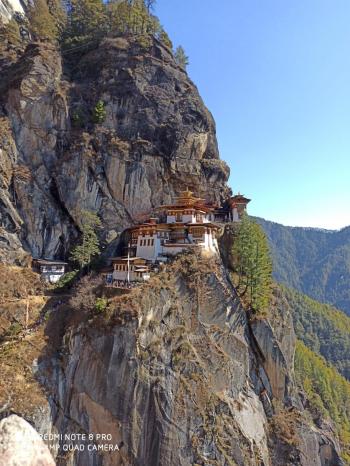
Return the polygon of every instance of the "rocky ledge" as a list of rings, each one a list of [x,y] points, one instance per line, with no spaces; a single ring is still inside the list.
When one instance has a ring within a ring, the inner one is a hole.
[[[94,313],[89,305],[88,295],[94,288],[92,283],[75,297],[79,311],[66,306],[52,313],[46,329],[47,335],[55,335],[39,360],[40,380],[49,395],[52,424],[44,426],[46,430],[70,435],[96,433],[110,435],[110,441],[96,440],[101,450],[89,448],[89,441],[78,442],[81,448],[57,459],[58,466],[131,465],[188,466],[192,465],[233,466],[309,466],[342,465],[333,433],[312,426],[294,385],[293,362],[295,338],[290,314],[284,304],[275,305],[271,311],[271,320],[249,321],[220,262],[203,260],[192,254],[185,254],[147,284],[128,295],[111,297],[109,305],[103,315]],[[105,443],[117,446],[118,450],[102,450]]]

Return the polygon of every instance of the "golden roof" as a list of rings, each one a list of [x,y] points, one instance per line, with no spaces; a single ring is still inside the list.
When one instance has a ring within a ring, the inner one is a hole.
[[[237,192],[239,193],[231,197],[230,202],[235,202],[240,203],[247,204],[252,200],[247,198],[239,192]]]
[[[200,204],[206,201],[205,200],[201,198],[196,197],[192,194],[195,194],[187,188],[185,191],[181,191],[179,195],[175,198],[175,204],[165,205],[163,205],[157,208],[157,210],[164,209],[169,209],[179,207],[205,207],[202,205],[197,205]]]

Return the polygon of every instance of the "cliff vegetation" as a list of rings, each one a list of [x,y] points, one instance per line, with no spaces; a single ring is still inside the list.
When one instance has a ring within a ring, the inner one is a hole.
[[[343,450],[342,456],[346,464],[350,464],[350,383],[343,377],[330,365],[328,365],[324,359],[312,351],[299,341],[297,347],[295,362],[296,376],[301,385],[305,391],[311,410],[315,419],[321,421],[325,417],[334,422],[342,444]]]
[[[290,306],[293,317],[295,331],[297,336],[308,348],[324,357],[327,362],[331,364],[348,380],[350,380],[350,318],[340,311],[329,305],[320,303],[296,291],[283,287],[282,292]]]

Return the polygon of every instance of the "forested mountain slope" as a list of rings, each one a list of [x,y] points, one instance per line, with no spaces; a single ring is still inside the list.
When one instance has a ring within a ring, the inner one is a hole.
[[[281,293],[289,304],[297,337],[308,347],[315,352],[321,355],[341,373],[346,378],[350,381],[350,319],[344,313],[329,305],[318,302],[301,293],[281,286]]]
[[[255,219],[264,228],[270,244],[274,266],[274,277],[277,281],[300,291],[321,302],[332,304],[350,315],[350,226],[339,231],[330,231],[317,229],[285,226],[259,218]]]
[[[301,384],[307,396],[310,410],[313,414],[316,423],[322,423],[322,418],[331,418],[335,425],[343,447],[343,458],[347,465],[350,464],[350,383],[343,377],[342,377],[332,365],[328,365],[324,359],[311,350],[300,341],[297,342],[295,361],[296,380]]]
[[[287,303],[286,309],[292,317],[296,335],[298,339],[295,356],[295,371],[297,383],[304,390],[308,400],[309,408],[317,424],[322,418],[331,419],[334,423],[343,445],[343,454],[346,464],[350,464],[350,328],[350,318],[342,312],[327,304],[320,303],[294,290],[289,289],[282,285],[276,289],[277,302]]]

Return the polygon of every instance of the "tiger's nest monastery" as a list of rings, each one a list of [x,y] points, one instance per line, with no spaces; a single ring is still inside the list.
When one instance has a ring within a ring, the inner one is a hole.
[[[218,254],[217,233],[220,228],[219,223],[239,221],[245,211],[250,200],[239,194],[231,198],[220,208],[214,205],[209,205],[202,199],[194,196],[192,192],[187,189],[176,198],[174,204],[160,206],[157,210],[158,216],[150,218],[148,222],[128,228],[125,232],[128,238],[128,258],[112,258],[113,273],[106,276],[109,282],[126,280],[131,281],[143,281],[149,279],[149,264],[153,264],[167,261],[169,257],[173,256],[183,251],[198,248],[205,254],[210,255]]]

